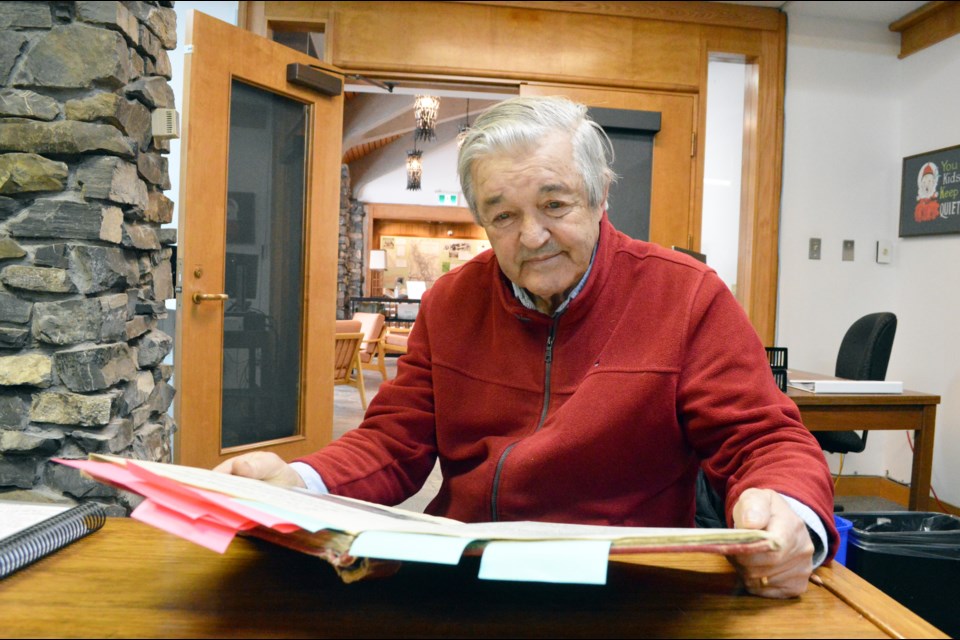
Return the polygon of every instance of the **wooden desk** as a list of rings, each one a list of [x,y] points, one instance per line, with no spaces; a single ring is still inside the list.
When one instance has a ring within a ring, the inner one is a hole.
[[[798,406],[805,426],[811,431],[880,430],[912,430],[914,434],[914,450],[909,502],[909,510],[928,511],[935,430],[936,407],[940,402],[940,396],[919,392],[906,390],[901,394],[817,394],[788,387],[787,394]],[[792,370],[787,374],[789,379],[832,379],[828,376]]]
[[[21,637],[481,637],[945,637],[939,631],[840,565],[817,569],[826,587],[813,584],[802,597],[782,602],[741,594],[732,568],[722,557],[699,554],[633,556],[629,562],[612,562],[606,587],[479,581],[476,559],[466,559],[459,568],[408,563],[392,578],[346,585],[323,561],[255,540],[237,539],[224,557],[130,519],[110,519],[101,530],[0,581],[0,636]]]

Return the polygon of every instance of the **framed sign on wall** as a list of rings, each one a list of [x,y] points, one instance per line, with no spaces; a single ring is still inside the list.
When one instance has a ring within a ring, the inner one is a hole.
[[[381,247],[386,253],[386,269],[383,275],[384,287],[391,288],[395,286],[397,279],[423,281],[428,289],[443,274],[470,260],[475,256],[492,247],[487,240],[460,238],[438,238],[391,236],[381,236]]]
[[[907,157],[903,159],[900,217],[900,237],[960,233],[960,145]]]

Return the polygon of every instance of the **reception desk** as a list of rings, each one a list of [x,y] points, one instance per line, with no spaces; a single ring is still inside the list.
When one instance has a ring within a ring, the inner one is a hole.
[[[611,562],[607,586],[589,586],[479,581],[476,559],[465,559],[459,568],[407,563],[393,577],[344,585],[324,561],[255,540],[238,538],[223,556],[129,519],[113,518],[103,529],[0,581],[0,635],[7,637],[376,637],[698,637],[947,637],[930,625],[840,565],[820,567],[804,596],[789,600],[771,600],[744,594],[724,557],[702,554],[655,554],[631,556]]]

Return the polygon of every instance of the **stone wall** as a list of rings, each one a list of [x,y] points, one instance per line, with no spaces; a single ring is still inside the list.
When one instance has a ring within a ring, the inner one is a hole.
[[[176,46],[176,19],[171,2],[0,2],[0,498],[29,494],[97,501],[117,515],[130,509],[131,498],[51,461],[50,457],[81,458],[93,451],[167,462],[174,425],[167,412],[173,398],[171,367],[162,363],[174,342],[156,326],[166,315],[164,300],[174,297],[170,246],[176,242],[176,230],[160,228],[171,220],[173,204],[162,192],[170,187],[166,157],[170,144],[151,138],[151,110],[174,106],[168,51]]]
[[[365,208],[361,202],[353,198],[348,165],[341,165],[340,222],[338,258],[338,285],[337,318],[342,319],[348,318],[348,306],[349,298],[363,296],[364,270],[364,221],[366,214]]]

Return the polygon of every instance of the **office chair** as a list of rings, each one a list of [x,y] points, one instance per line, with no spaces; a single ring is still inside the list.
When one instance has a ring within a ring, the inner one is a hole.
[[[836,377],[857,380],[884,380],[886,373],[897,325],[897,319],[894,313],[880,312],[866,315],[854,322],[846,333],[841,343],[834,372]],[[868,432],[838,431],[834,432],[813,432],[824,451],[843,454],[862,452],[865,448]]]
[[[884,380],[897,324],[896,316],[888,311],[866,315],[856,321],[847,331],[840,345],[835,370],[835,377],[858,380]],[[725,527],[723,500],[708,484],[701,468],[698,474],[696,496],[696,526],[702,528]],[[838,431],[834,432],[812,432],[822,449],[827,452],[844,454],[862,452],[865,448],[868,432]],[[842,506],[836,505],[835,510],[842,511]]]

